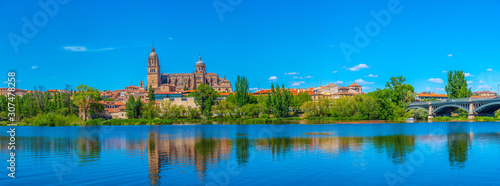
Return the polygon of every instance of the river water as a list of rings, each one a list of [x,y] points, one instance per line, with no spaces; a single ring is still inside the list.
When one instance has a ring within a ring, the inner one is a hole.
[[[467,185],[500,185],[500,122],[458,122],[454,123],[436,122],[430,123],[396,124],[328,124],[312,125],[294,124],[272,125],[173,125],[147,126],[124,126],[16,127],[16,179],[6,177],[9,172],[7,160],[10,152],[7,148],[9,127],[0,127],[1,157],[4,166],[0,180],[0,185],[94,185],[98,184],[111,185],[291,185],[411,185],[419,184],[432,185],[452,184]]]

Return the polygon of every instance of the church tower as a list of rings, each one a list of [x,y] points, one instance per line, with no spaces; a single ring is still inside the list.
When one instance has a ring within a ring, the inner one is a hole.
[[[205,70],[205,63],[201,60],[201,56],[200,54],[199,59],[196,63],[195,66],[195,73],[203,73],[203,75],[206,71]]]
[[[149,56],[148,61],[148,84],[147,82],[148,89],[151,84],[153,88],[159,87],[161,84],[161,74],[159,62],[157,54],[155,52],[154,44],[153,42],[152,51]]]

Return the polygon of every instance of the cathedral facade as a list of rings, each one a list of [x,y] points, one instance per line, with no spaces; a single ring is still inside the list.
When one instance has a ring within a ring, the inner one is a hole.
[[[227,77],[221,78],[218,74],[212,73],[206,73],[205,63],[201,59],[201,55],[198,60],[195,64],[195,70],[191,73],[163,74],[160,70],[159,60],[153,44],[152,51],[149,56],[148,61],[148,77],[147,86],[152,85],[156,92],[179,92],[187,90],[192,90],[204,83],[210,86],[219,92],[232,92],[232,86],[230,81],[225,78]]]

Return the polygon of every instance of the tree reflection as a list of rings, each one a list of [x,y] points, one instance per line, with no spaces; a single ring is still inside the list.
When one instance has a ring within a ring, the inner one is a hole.
[[[415,150],[415,143],[416,139],[415,136],[407,135],[393,135],[391,136],[380,136],[372,137],[372,141],[375,148],[381,150],[385,149],[387,154],[388,158],[392,159],[392,162],[396,164],[400,164],[404,163],[407,159],[407,155]]]
[[[464,167],[467,160],[468,151],[471,144],[471,135],[468,133],[463,132],[461,133],[452,133],[447,135],[448,137],[448,150],[450,166],[453,167],[458,168],[462,168]]]

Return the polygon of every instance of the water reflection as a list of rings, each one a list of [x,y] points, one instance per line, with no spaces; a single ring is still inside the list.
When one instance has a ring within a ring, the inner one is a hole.
[[[36,132],[26,136],[18,136],[16,147],[19,153],[33,159],[33,162],[40,162],[50,167],[51,158],[73,156],[77,158],[79,167],[100,165],[105,157],[114,157],[131,156],[126,160],[132,162],[144,159],[148,170],[138,170],[149,173],[147,179],[151,185],[170,184],[165,179],[172,179],[172,173],[186,177],[192,176],[197,183],[205,183],[210,179],[209,172],[225,166],[229,162],[234,161],[241,169],[255,163],[253,156],[260,160],[280,162],[289,161],[294,158],[299,159],[303,156],[317,154],[329,157],[331,162],[344,163],[346,158],[356,162],[360,158],[355,155],[362,151],[368,161],[380,161],[379,157],[366,157],[371,152],[381,155],[382,159],[392,165],[401,165],[407,162],[418,146],[429,146],[447,152],[449,168],[454,169],[463,169],[468,161],[473,144],[495,144],[497,149],[500,142],[500,133],[487,130],[474,134],[469,125],[448,125],[445,133],[438,135],[432,135],[425,132],[420,133],[416,132],[405,133],[398,130],[390,135],[381,135],[374,133],[367,135],[341,135],[334,133],[330,135],[305,135],[302,131],[277,134],[269,137],[260,137],[250,132],[255,129],[247,126],[237,126],[222,132],[217,129],[210,129],[210,126],[192,127],[192,129],[156,127],[144,126],[140,131],[136,128],[127,130],[122,134],[115,133],[102,135],[97,135],[89,132],[90,129],[82,128],[70,129],[77,131],[52,135],[40,135]],[[7,136],[0,136],[0,144],[7,144],[9,139]],[[5,154],[7,148],[1,148],[0,153]],[[57,130],[61,128],[49,128],[48,130]],[[257,166],[266,166],[265,163]]]

